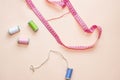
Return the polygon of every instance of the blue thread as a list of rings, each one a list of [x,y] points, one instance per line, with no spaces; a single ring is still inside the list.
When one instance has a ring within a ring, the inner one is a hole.
[[[68,67],[65,78],[66,80],[70,80],[72,75],[73,69],[69,68]]]

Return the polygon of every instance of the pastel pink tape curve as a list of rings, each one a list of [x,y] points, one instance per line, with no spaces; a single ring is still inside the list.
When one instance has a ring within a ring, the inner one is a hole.
[[[83,21],[74,8],[69,0],[57,1],[53,0],[55,1],[49,0],[47,0],[48,2],[59,5],[60,6],[63,8],[67,6],[70,12],[73,16],[74,18],[77,22],[82,28],[84,31],[84,32],[89,33],[93,33],[97,28],[98,34],[97,40],[91,45],[85,46],[68,46],[63,43],[58,35],[51,26],[48,22],[38,10],[31,0],[26,0],[26,1],[28,5],[39,19],[47,29],[52,35],[60,45],[64,46],[66,48],[76,50],[84,50],[94,47],[96,43],[99,39],[101,35],[102,31],[102,28],[96,25],[91,26],[93,27],[88,28],[84,21]]]

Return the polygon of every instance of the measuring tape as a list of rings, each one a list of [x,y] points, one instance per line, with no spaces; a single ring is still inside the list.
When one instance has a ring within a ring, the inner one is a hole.
[[[52,35],[60,45],[64,46],[66,48],[76,50],[84,50],[94,47],[96,43],[100,38],[102,32],[102,28],[100,26],[94,25],[89,28],[88,27],[78,14],[74,8],[69,0],[55,1],[57,0],[47,0],[47,2],[61,6],[62,8],[67,7],[72,15],[73,15],[74,18],[77,22],[82,28],[84,31],[84,32],[89,33],[93,33],[97,28],[98,34],[97,40],[91,45],[85,46],[69,46],[64,44],[58,35],[51,26],[48,22],[39,11],[36,7],[31,0],[26,0],[26,1],[28,5],[39,19],[47,29]]]

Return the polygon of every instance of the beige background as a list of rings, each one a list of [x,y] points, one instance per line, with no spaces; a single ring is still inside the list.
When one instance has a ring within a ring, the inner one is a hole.
[[[84,20],[88,26],[95,24],[99,25],[103,28],[103,32],[101,38],[94,48],[89,50],[81,51],[75,51],[66,49],[59,45],[57,43],[55,40],[34,14],[27,6],[24,0],[0,0],[0,55],[0,80],[55,80],[64,80],[65,70],[66,69],[64,61],[58,56],[54,54],[51,55],[49,62],[45,64],[42,68],[33,73],[29,70],[29,66],[32,64],[37,66],[38,65],[43,62],[43,60],[47,57],[47,53],[48,53],[50,49],[55,50],[62,52],[64,56],[68,59],[70,66],[70,67],[74,68],[74,70],[73,75],[71,80],[120,80],[120,50],[120,30],[120,0],[70,0],[79,14]],[[50,23],[60,36],[65,44],[72,45],[80,44],[80,45],[84,44],[88,45],[93,43],[96,39],[97,32],[96,34],[96,32],[91,35],[85,34],[70,14],[69,14],[65,16],[65,17],[55,21],[51,21]],[[40,12],[44,15],[46,19],[50,19],[50,18],[59,16],[68,11],[67,8],[63,10],[54,6],[52,6],[46,3],[45,0],[33,0],[37,7],[39,8]],[[12,36],[9,36],[7,32],[9,28],[16,25],[20,25],[21,27],[21,32],[16,34]],[[35,33],[28,27],[27,22],[31,19],[35,21],[39,27],[39,32]],[[17,38],[19,38],[20,37],[25,37],[30,38],[30,45],[26,46],[22,46],[17,44]]]

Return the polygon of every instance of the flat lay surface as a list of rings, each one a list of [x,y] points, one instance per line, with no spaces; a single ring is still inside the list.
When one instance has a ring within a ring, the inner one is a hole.
[[[70,0],[74,7],[81,17],[89,27],[93,25],[94,24],[99,25],[102,27],[103,31],[100,39],[94,48],[86,50],[73,50],[67,49],[58,44],[51,34],[48,31],[35,15],[32,11],[27,5],[25,1],[26,0],[0,0],[0,23],[1,21],[0,26],[1,27],[0,32],[0,45],[1,43],[0,50],[0,80],[49,80],[47,79],[54,80],[64,80],[66,71],[66,65],[63,59],[59,56],[55,54],[51,54],[49,61],[43,66],[39,69],[34,72],[34,73],[29,69],[30,65],[38,66],[39,65],[47,58],[49,50],[53,50],[61,52],[66,58],[67,59],[69,63],[69,67],[73,68],[73,72],[71,80],[120,80],[120,50],[119,52],[120,46],[120,39],[119,35],[120,25],[120,4],[119,6],[120,1],[118,0],[105,0],[107,1],[101,0],[90,0],[92,1],[84,0]],[[83,31],[81,27],[77,24],[72,15],[70,13],[59,19],[53,21],[49,21],[49,22],[58,34],[65,44],[70,45],[89,45],[95,42],[97,35],[97,31],[96,31],[92,34],[88,34]],[[48,20],[52,18],[60,16],[65,13],[69,11],[67,8],[62,9],[58,6],[55,6],[48,3],[44,0],[32,0],[44,17]],[[20,26],[20,32],[17,33],[13,35],[12,36],[8,34],[8,29],[15,26]],[[32,20],[36,23],[39,28],[40,29],[36,32],[35,32],[28,26],[28,22],[30,21]],[[19,38],[25,38],[30,40],[28,45],[19,44],[17,43]]]

